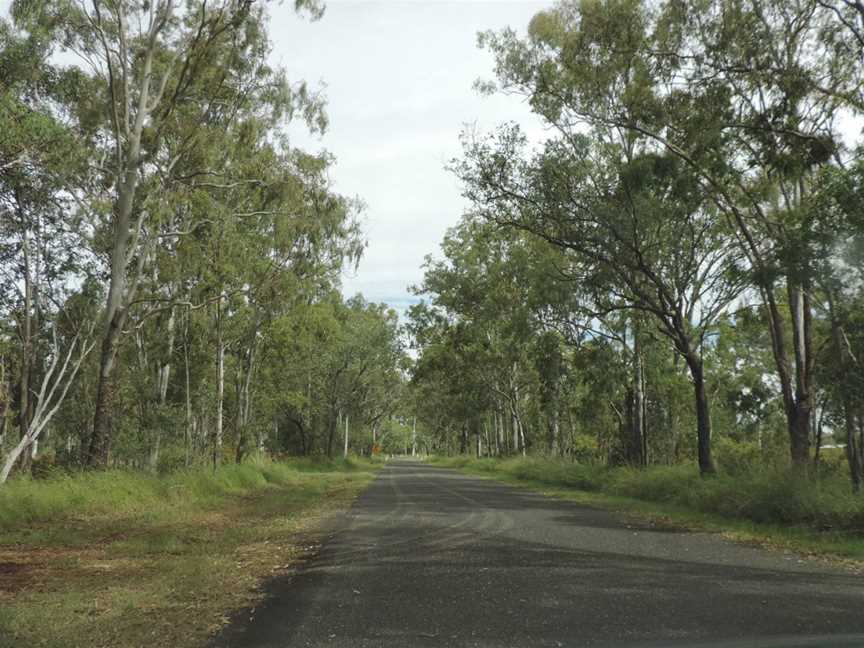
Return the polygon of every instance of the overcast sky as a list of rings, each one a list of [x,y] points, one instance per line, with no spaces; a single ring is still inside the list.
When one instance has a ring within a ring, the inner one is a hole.
[[[367,206],[363,222],[369,245],[358,271],[343,277],[345,295],[361,292],[372,301],[385,301],[402,310],[409,296],[408,285],[420,282],[424,255],[436,252],[446,229],[455,224],[466,207],[456,180],[443,166],[460,152],[459,133],[469,123],[484,131],[503,121],[514,120],[539,137],[542,129],[519,98],[507,97],[482,97],[471,88],[476,78],[492,78],[492,56],[476,48],[476,32],[510,26],[523,32],[532,16],[551,2],[529,1],[396,1],[368,2],[329,0],[324,18],[314,23],[294,14],[291,1],[272,8],[271,30],[275,62],[284,66],[292,77],[326,85],[330,127],[322,138],[312,137],[299,128],[291,128],[293,144],[308,150],[328,149],[338,161],[331,175],[337,192],[361,198]]]

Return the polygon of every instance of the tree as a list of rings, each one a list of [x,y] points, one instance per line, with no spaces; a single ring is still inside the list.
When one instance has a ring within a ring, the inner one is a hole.
[[[505,91],[526,95],[534,109],[568,139],[586,125],[600,133],[624,133],[681,159],[698,179],[718,211],[727,219],[767,309],[777,376],[781,386],[793,462],[801,468],[807,465],[816,350],[813,338],[812,265],[814,257],[812,219],[803,208],[814,172],[834,159],[842,150],[836,122],[843,109],[858,110],[861,74],[860,58],[839,33],[846,27],[827,2],[768,3],[761,0],[729,0],[718,3],[664,3],[654,12],[647,3],[625,0],[588,3],[564,3],[533,18],[526,41],[518,39],[513,31],[483,35],[482,42],[494,53],[499,84]],[[780,292],[785,290],[785,318]]]
[[[675,158],[644,151],[627,142],[594,146],[586,135],[550,140],[533,159],[526,160],[524,139],[517,130],[505,128],[496,139],[466,145],[466,159],[454,166],[477,213],[490,222],[530,232],[566,252],[566,273],[579,283],[588,303],[588,318],[601,319],[617,311],[631,309],[649,315],[688,365],[693,380],[700,468],[704,474],[714,472],[710,446],[711,424],[702,353],[705,339],[724,310],[742,289],[735,248],[729,244],[727,231],[711,209],[693,176]],[[633,318],[630,325],[633,348],[636,400],[631,414],[636,423],[633,455],[643,455],[643,396],[639,318]]]
[[[12,11],[21,25],[48,34],[91,66],[93,76],[101,83],[100,104],[89,108],[105,120],[97,125],[101,155],[97,170],[106,193],[101,197],[109,208],[99,216],[105,231],[109,278],[100,348],[100,369],[92,436],[86,449],[86,462],[91,465],[106,465],[111,440],[112,378],[121,337],[142,279],[145,266],[158,239],[159,193],[151,190],[172,177],[181,160],[195,154],[197,141],[208,130],[191,127],[172,143],[172,126],[179,122],[230,125],[247,99],[248,89],[264,85],[268,92],[291,96],[290,88],[280,75],[262,78],[261,61],[266,54],[266,36],[260,28],[264,12],[249,0],[226,0],[212,4],[200,1],[181,6],[171,0],[148,3],[95,1],[90,9],[67,3],[34,4],[18,1]],[[303,90],[292,99],[300,106],[314,112],[315,103]],[[297,8],[310,8],[316,16],[321,11],[317,4],[302,1]]]
[[[75,99],[77,74],[56,69],[47,62],[43,42],[38,36],[19,36],[4,20],[0,24],[0,69],[6,82],[0,88],[0,123],[5,124],[0,139],[0,268],[3,280],[0,290],[0,316],[14,320],[19,349],[15,386],[19,441],[6,458],[0,481],[4,481],[19,457],[28,460],[35,450],[39,435],[59,407],[86,353],[73,360],[73,347],[89,350],[88,331],[81,330],[64,358],[55,327],[64,315],[62,304],[69,294],[68,282],[86,277],[84,270],[88,258],[75,252],[83,242],[84,230],[78,220],[69,216],[68,190],[82,174],[83,154],[71,131],[54,112],[53,103]]]

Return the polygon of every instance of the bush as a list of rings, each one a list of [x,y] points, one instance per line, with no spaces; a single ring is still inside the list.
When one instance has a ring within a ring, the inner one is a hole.
[[[762,461],[762,452],[757,444],[750,442],[739,442],[725,436],[718,436],[713,442],[713,447],[718,465],[725,472],[731,474],[743,474],[753,471]]]

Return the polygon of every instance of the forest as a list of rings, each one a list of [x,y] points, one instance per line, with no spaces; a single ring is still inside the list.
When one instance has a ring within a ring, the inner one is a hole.
[[[331,145],[325,90],[276,63],[283,43],[326,16],[319,0],[0,0],[0,116],[0,648],[25,646],[408,645],[679,645],[772,636],[771,645],[817,645],[797,639],[864,630],[860,613],[864,463],[864,0],[559,0],[513,27],[481,32],[476,41],[488,63],[473,90],[505,110],[504,117],[442,131],[470,91],[438,57],[472,65],[452,18],[498,20],[499,3],[332,3],[340,39],[305,32],[297,69],[330,57],[355,103],[346,115],[360,155],[344,165],[328,150],[306,151],[297,141]],[[389,227],[416,256],[409,270],[371,273],[392,305],[349,294],[350,278]],[[358,166],[372,201],[340,191]],[[381,204],[382,187],[395,193],[405,212],[395,224]],[[415,245],[435,225],[431,245],[454,222],[424,263]],[[425,191],[381,172],[403,166]],[[435,167],[450,185],[418,169],[440,151]],[[397,56],[365,58],[370,43]]]
[[[406,323],[385,305],[341,295],[340,275],[363,255],[362,200],[332,190],[330,154],[304,152],[290,143],[287,126],[294,121],[319,134],[328,127],[323,95],[270,63],[266,4],[243,0],[212,2],[17,2],[0,28],[0,210],[0,483],[12,475],[107,467],[164,471],[185,466],[239,462],[253,454],[326,456],[410,451],[485,456],[541,455],[612,466],[695,464],[703,476],[750,461],[787,465],[804,474],[844,461],[855,492],[864,483],[864,228],[861,120],[864,109],[864,5],[857,1],[563,2],[535,15],[523,35],[512,29],[482,33],[477,40],[494,60],[494,78],[477,80],[476,91],[520,96],[545,126],[543,141],[534,141],[514,123],[462,133],[463,154],[448,164],[470,206],[427,263]],[[296,0],[295,11],[317,21],[324,8],[314,0]]]
[[[8,20],[0,22],[0,463],[0,484],[13,473],[41,475],[57,470],[124,468],[164,471],[191,465],[239,462],[252,453],[334,456],[404,448],[407,427],[397,415],[408,361],[396,313],[384,305],[340,294],[342,269],[355,267],[365,247],[360,200],[335,193],[329,175],[334,160],[328,153],[307,153],[290,144],[286,127],[294,120],[316,134],[327,129],[327,117],[321,92],[271,65],[266,4],[245,0],[210,2],[50,2],[15,0]],[[310,20],[320,19],[324,7],[313,0],[297,0],[295,10]]]
[[[864,477],[864,168],[861,131],[864,100],[864,4],[853,0],[732,0],[717,2],[611,0],[560,3],[535,15],[524,35],[511,29],[481,33],[478,42],[494,58],[494,78],[477,81],[479,91],[520,96],[544,123],[545,140],[537,142],[513,122],[488,132],[464,131],[462,155],[449,164],[471,206],[442,243],[442,255],[428,257],[408,326],[417,357],[411,384],[430,449],[438,453],[472,453],[479,457],[534,454],[569,458],[580,463],[627,466],[697,465],[701,475],[772,466],[802,474],[843,471],[857,493]]]

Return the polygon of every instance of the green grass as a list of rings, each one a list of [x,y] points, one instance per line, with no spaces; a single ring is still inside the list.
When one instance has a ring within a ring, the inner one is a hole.
[[[324,516],[347,505],[372,478],[377,465],[354,458],[346,462],[301,460],[274,462],[261,460],[211,469],[189,470],[161,477],[122,471],[84,473],[41,480],[16,480],[0,488],[0,646],[201,646],[224,624],[230,612],[253,604],[261,596],[259,586],[265,578],[279,573],[304,554],[297,538],[304,537],[302,546],[314,545],[315,528]]]
[[[702,479],[694,466],[653,467],[642,470],[578,464],[567,461],[539,458],[477,459],[466,457],[432,458],[432,463],[533,488],[554,496],[570,498],[587,504],[635,513],[668,523],[723,533],[732,538],[780,547],[804,553],[864,561],[864,498],[854,495],[841,471],[831,471],[816,480],[804,478],[782,468],[755,466]]]

